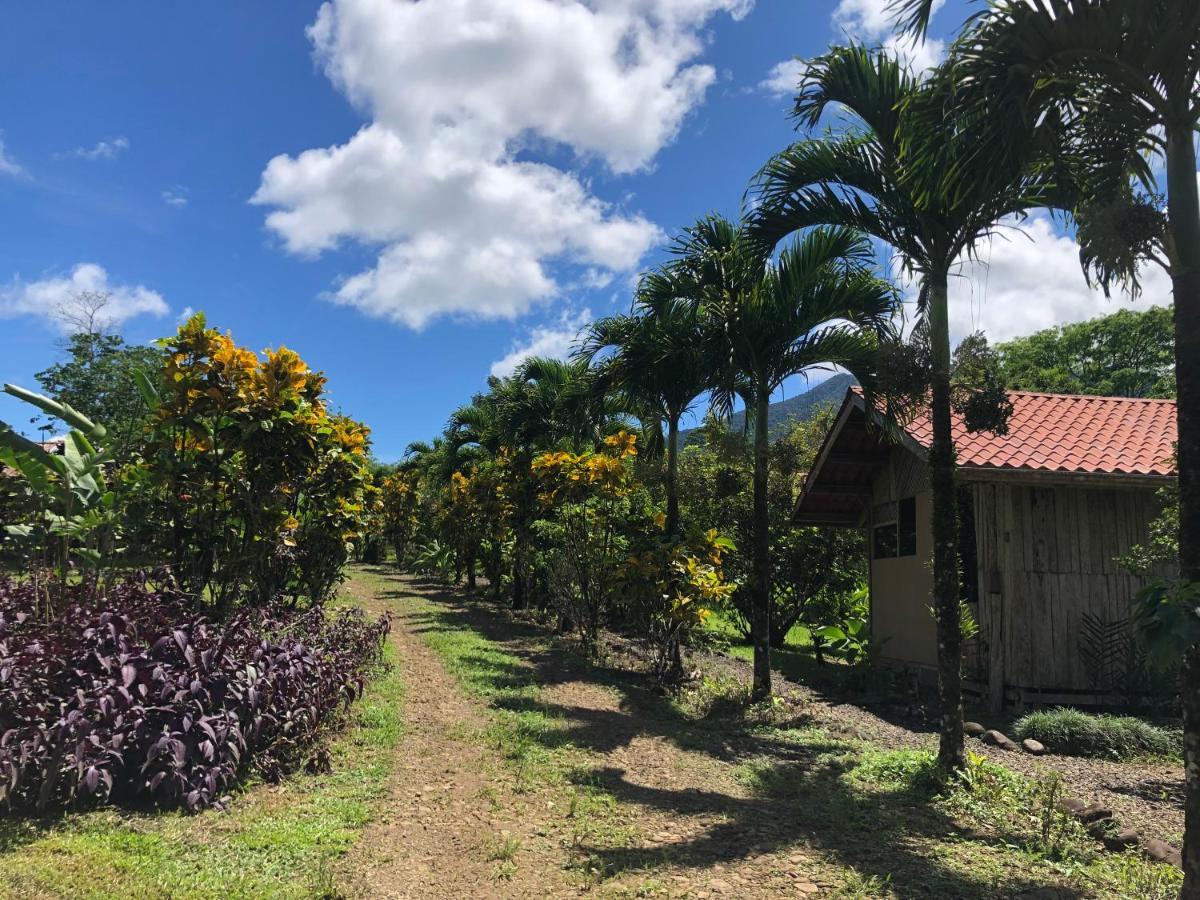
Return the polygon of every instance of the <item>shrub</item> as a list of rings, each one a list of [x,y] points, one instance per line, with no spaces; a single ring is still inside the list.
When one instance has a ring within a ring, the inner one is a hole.
[[[247,611],[223,623],[210,622],[175,599],[132,581],[111,587],[93,603],[82,585],[70,588],[71,602],[50,621],[38,616],[33,587],[0,579],[0,803],[14,810],[43,810],[105,802],[144,803],[195,810],[222,803],[235,782],[251,769],[270,779],[303,762],[326,763],[318,741],[329,722],[361,693],[368,668],[376,661],[388,621],[369,621],[357,610],[328,615],[318,607],[299,614],[276,606]]]
[[[1028,713],[1014,724],[1014,731],[1019,739],[1032,738],[1042,743],[1052,752],[1077,756],[1125,759],[1148,755],[1175,755],[1181,753],[1181,742],[1178,734],[1150,724],[1140,719],[1107,714],[1093,715],[1068,707]]]

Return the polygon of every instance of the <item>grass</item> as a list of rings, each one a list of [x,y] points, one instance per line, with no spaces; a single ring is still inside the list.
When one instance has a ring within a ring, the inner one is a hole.
[[[209,811],[195,816],[178,813],[138,813],[109,809],[73,814],[51,823],[0,821],[0,897],[110,898],[116,896],[191,898],[337,897],[331,865],[353,844],[360,829],[373,817],[375,801],[385,792],[396,745],[402,737],[402,681],[389,643],[385,649],[386,667],[368,683],[364,696],[350,709],[345,726],[331,741],[332,772],[321,775],[298,774],[277,785],[250,785],[234,796],[229,812]]]
[[[1177,896],[1181,875],[1175,868],[1150,862],[1135,852],[1109,854],[1075,821],[1056,808],[1064,787],[1055,775],[1032,780],[973,755],[966,777],[946,790],[936,768],[935,755],[923,750],[890,750],[864,740],[833,734],[800,718],[801,725],[752,727],[747,731],[775,750],[742,761],[733,768],[733,776],[762,805],[763,813],[823,857],[840,882],[831,897],[963,897],[1016,896],[1051,884],[1064,887],[1068,895],[1171,900]],[[735,678],[707,677],[675,700],[678,713],[696,720],[722,719],[736,725],[736,717],[723,715],[745,702],[745,685]]]
[[[1105,714],[1090,714],[1074,709],[1064,707],[1031,712],[1014,722],[1014,731],[1019,739],[1032,738],[1042,743],[1050,752],[1087,757],[1126,760],[1157,756],[1177,758],[1182,756],[1182,741],[1179,734],[1150,724],[1138,718]]]

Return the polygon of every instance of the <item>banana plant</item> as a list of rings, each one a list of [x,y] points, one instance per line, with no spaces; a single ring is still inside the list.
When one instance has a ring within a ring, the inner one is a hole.
[[[105,528],[114,522],[115,495],[106,485],[104,467],[112,458],[103,444],[107,433],[103,425],[94,422],[67,404],[11,384],[4,384],[3,392],[34,406],[71,426],[61,454],[49,453],[44,447],[18,434],[7,424],[0,420],[0,463],[14,471],[25,480],[29,492],[38,504],[38,514],[32,523],[4,525],[4,531],[10,538],[38,542],[40,538],[52,549],[60,585],[65,585],[72,555],[87,567],[96,570],[101,564],[103,556],[99,543]]]

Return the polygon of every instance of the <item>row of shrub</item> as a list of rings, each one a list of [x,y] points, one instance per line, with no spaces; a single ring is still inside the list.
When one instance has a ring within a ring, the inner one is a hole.
[[[327,765],[322,736],[346,706],[361,694],[368,671],[377,663],[389,620],[370,620],[359,610],[326,611],[319,606],[303,611],[276,604],[245,608],[223,621],[211,621],[173,592],[152,590],[142,578],[108,585],[98,597],[90,585],[76,583],[67,590],[68,603],[47,617],[33,583],[0,579],[0,805],[15,811],[40,811],[109,802],[196,810],[223,803],[237,780],[251,772],[270,780],[301,765]]]

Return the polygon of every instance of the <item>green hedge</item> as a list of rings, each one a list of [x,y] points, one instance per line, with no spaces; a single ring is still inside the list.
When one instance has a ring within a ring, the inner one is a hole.
[[[1049,752],[1086,757],[1128,759],[1146,755],[1175,756],[1182,753],[1180,733],[1152,725],[1140,719],[1108,714],[1093,715],[1069,708],[1056,708],[1027,714],[1016,722],[1013,729],[1018,739],[1032,738],[1042,743]]]

